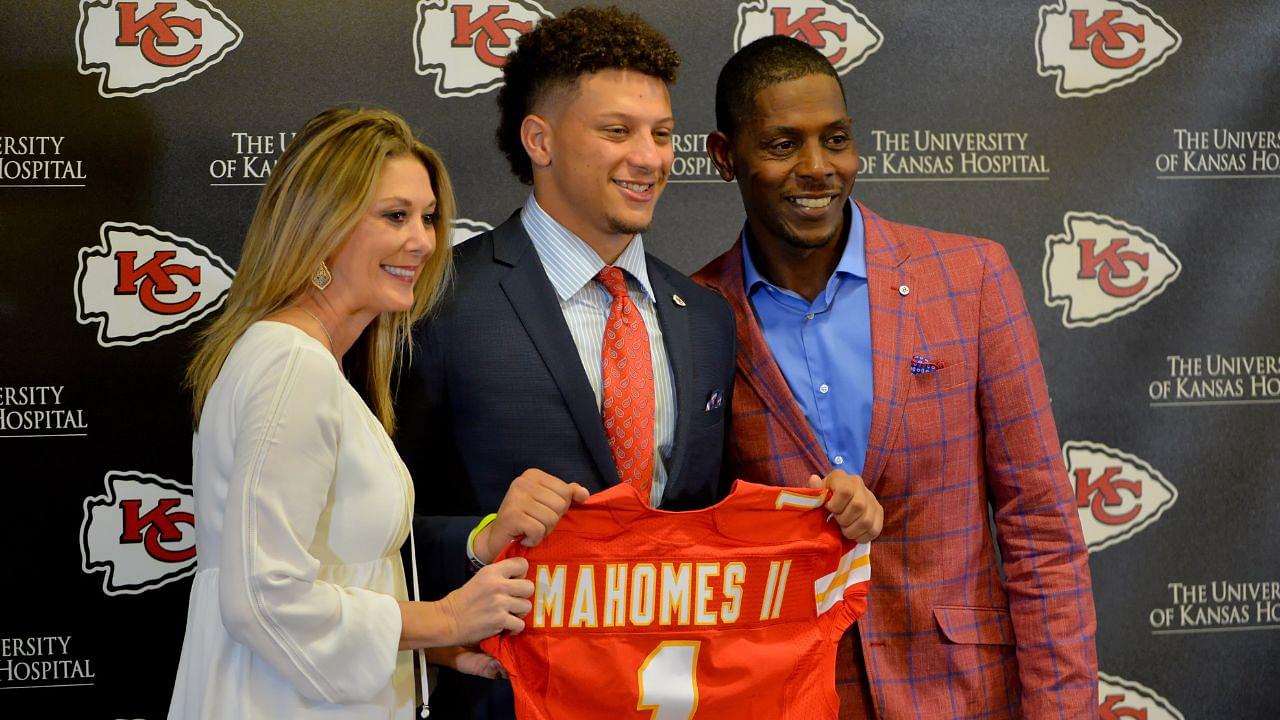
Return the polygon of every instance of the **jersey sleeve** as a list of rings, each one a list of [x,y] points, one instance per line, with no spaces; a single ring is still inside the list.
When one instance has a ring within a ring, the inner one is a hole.
[[[336,703],[368,701],[390,682],[395,666],[401,623],[398,604],[392,596],[354,587],[345,587],[318,580],[321,563],[309,550],[331,494],[341,434],[342,379],[328,354],[302,346],[288,345],[266,351],[262,360],[251,363],[236,389],[234,463],[228,490],[219,582],[219,602],[226,631],[286,678],[300,694],[315,700]]]
[[[870,555],[871,544],[845,540],[833,554],[839,553],[831,572],[816,578],[814,585],[814,596],[819,625],[831,638],[838,638],[866,611],[871,572]]]

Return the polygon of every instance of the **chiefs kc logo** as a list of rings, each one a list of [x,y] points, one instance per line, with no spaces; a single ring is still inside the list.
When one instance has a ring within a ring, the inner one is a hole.
[[[1146,230],[1105,215],[1086,212],[1069,212],[1064,215],[1065,234],[1047,236],[1043,273],[1047,306],[1064,305],[1062,323],[1069,328],[1092,327],[1131,313],[1163,292],[1181,273],[1181,263],[1165,244]]]
[[[1059,0],[1058,4],[1041,6],[1036,39],[1037,71],[1042,76],[1057,76],[1056,92],[1061,97],[1088,97],[1133,82],[1160,65],[1181,46],[1181,37],[1164,19],[1136,0]]]
[[[81,74],[101,73],[99,92],[103,97],[133,97],[181,82],[217,63],[241,42],[242,31],[219,10],[204,0],[142,0],[135,2],[116,0],[81,0],[77,33],[78,69]]]
[[[77,321],[83,324],[99,323],[98,341],[103,347],[135,345],[185,328],[216,310],[224,300],[234,273],[222,260],[200,244],[144,225],[107,222],[100,227],[101,245],[81,249],[75,285]]]
[[[534,0],[420,0],[417,5],[417,19],[414,32],[415,70],[420,75],[436,74],[435,93],[441,97],[468,97],[495,89],[502,84],[502,69],[507,55],[514,51],[517,38],[532,29],[537,22],[554,16]]]
[[[103,591],[109,595],[135,594],[170,583],[194,573],[196,552],[192,493],[190,487],[150,474],[131,471],[109,471],[104,478],[106,494],[85,498],[81,534],[82,571],[88,574],[104,572]]]
[[[1151,689],[1139,683],[1099,672],[1099,720],[1184,720],[1184,716],[1164,698]]]
[[[1140,458],[1101,444],[1085,441],[1067,441],[1063,447],[1063,456],[1075,494],[1076,503],[1087,546],[1093,552],[1126,540],[1153,523],[1177,501],[1178,490],[1156,470]]]
[[[771,35],[784,35],[802,40],[822,52],[841,75],[861,64],[882,45],[884,35],[855,6],[844,0],[750,0],[740,4],[738,10],[738,23],[734,41],[735,52],[754,40]]]

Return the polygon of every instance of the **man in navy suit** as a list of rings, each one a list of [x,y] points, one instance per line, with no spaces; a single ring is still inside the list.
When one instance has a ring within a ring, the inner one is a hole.
[[[673,510],[707,506],[727,493],[720,466],[734,375],[734,317],[724,300],[643,251],[643,239],[673,163],[672,113],[668,89],[680,59],[663,37],[637,17],[611,9],[577,8],[524,34],[505,66],[498,141],[517,177],[534,188],[523,207],[497,228],[456,248],[456,284],[439,313],[415,333],[413,362],[398,391],[399,449],[412,473],[417,494],[416,557],[428,600],[464,583],[470,566],[487,563],[513,538],[536,545],[574,501],[622,481],[632,482],[657,506]],[[513,718],[510,686],[443,670],[430,706],[440,717]],[[639,394],[620,411],[619,387]],[[621,369],[611,350],[626,343]],[[613,342],[624,329],[631,343]],[[618,432],[639,434],[620,443]]]

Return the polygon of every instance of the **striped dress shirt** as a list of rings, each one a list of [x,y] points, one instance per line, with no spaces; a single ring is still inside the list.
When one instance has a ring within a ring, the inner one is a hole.
[[[594,278],[606,265],[592,248],[544,211],[531,193],[523,208],[521,220],[555,292],[598,406],[602,403],[602,359],[603,337],[613,297]],[[629,295],[641,314],[648,334],[655,390],[654,446],[655,458],[650,500],[654,507],[659,506],[667,480],[666,462],[670,457],[673,442],[676,403],[673,376],[655,306],[655,297],[648,276],[642,237],[638,233],[613,264],[624,271]]]

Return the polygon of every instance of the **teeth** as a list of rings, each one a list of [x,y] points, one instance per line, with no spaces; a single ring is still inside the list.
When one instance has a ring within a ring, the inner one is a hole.
[[[408,270],[397,267],[383,265],[382,268],[388,273],[398,277],[410,279],[413,278],[414,274],[413,270]]]
[[[633,183],[621,181],[614,181],[623,188],[636,192],[644,192],[648,190],[652,187],[652,184]]]
[[[830,196],[821,198],[804,198],[796,197],[788,198],[789,201],[802,207],[811,208],[826,208],[831,202],[832,198]]]

